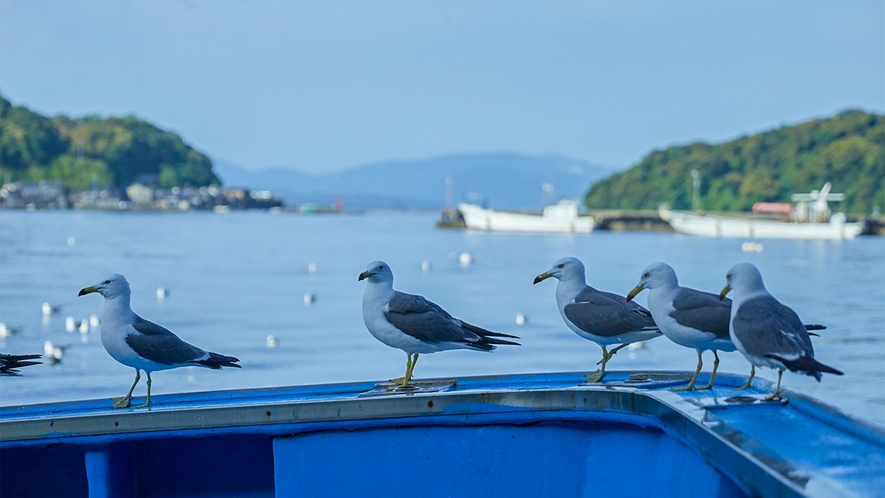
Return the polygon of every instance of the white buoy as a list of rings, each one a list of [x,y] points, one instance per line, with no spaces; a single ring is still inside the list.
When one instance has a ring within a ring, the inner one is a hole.
[[[521,312],[516,314],[515,323],[520,326],[525,325],[528,321],[528,317],[522,313]]]
[[[72,316],[68,316],[65,320],[65,328],[67,332],[72,332],[77,329],[77,324],[75,320]]]
[[[752,252],[761,253],[763,250],[763,245],[759,243],[749,241],[742,244],[741,248],[743,252]]]
[[[76,244],[76,240],[73,236],[69,236],[67,240],[67,245],[69,246],[73,246]]]
[[[101,321],[98,315],[94,314],[91,314],[89,318],[89,322],[90,328],[95,329],[97,329],[100,325]]]
[[[471,265],[473,261],[473,255],[468,252],[464,252],[460,255],[459,260],[460,264],[465,267]]]
[[[89,323],[87,319],[83,319],[80,323],[78,328],[80,333],[83,334],[88,334],[89,330]]]
[[[169,294],[168,290],[161,286],[161,287],[157,287],[156,294],[158,301],[161,301],[165,299]]]
[[[273,335],[268,335],[266,339],[266,346],[270,348],[275,348],[278,346],[278,342],[277,338]]]
[[[42,305],[42,311],[43,315],[50,315],[59,311],[59,307],[50,305],[50,303],[46,302],[45,301]]]
[[[432,269],[432,265],[430,261],[424,260],[421,265],[422,271],[424,273],[429,273]]]
[[[307,272],[310,273],[314,273],[317,271],[317,267],[316,263],[312,262],[307,265]]]
[[[303,297],[303,301],[305,305],[312,305],[316,300],[316,295],[314,294],[309,293],[305,293]]]

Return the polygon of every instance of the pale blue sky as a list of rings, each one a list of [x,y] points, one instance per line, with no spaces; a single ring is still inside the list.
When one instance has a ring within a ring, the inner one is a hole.
[[[204,154],[252,169],[279,166],[315,172],[331,171],[375,161],[421,158],[456,152],[509,151],[534,154],[555,153],[622,169],[635,163],[652,149],[696,140],[717,141],[837,112],[849,107],[885,112],[885,2],[755,1],[727,2],[692,1],[546,2],[492,1],[427,2],[147,1],[82,0],[78,1],[2,0],[0,7],[0,91],[12,101],[46,113],[121,115],[132,113],[178,133]]]

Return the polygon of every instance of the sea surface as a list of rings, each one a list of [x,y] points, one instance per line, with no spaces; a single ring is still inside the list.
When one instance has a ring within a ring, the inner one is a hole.
[[[134,379],[134,370],[116,362],[103,350],[98,330],[66,332],[66,317],[80,321],[101,313],[103,298],[97,293],[78,298],[78,291],[112,273],[123,273],[131,283],[133,310],[202,348],[241,358],[242,369],[183,368],[153,373],[153,394],[386,379],[403,375],[406,354],[377,342],[364,327],[360,308],[364,284],[356,279],[370,261],[382,259],[393,268],[396,289],[424,295],[457,317],[486,328],[521,336],[522,347],[501,347],[493,353],[451,351],[421,356],[415,371],[417,378],[529,372],[592,371],[601,354],[598,346],[575,335],[562,322],[554,301],[554,278],[532,286],[533,278],[562,256],[576,256],[586,264],[588,283],[599,289],[627,294],[649,262],[665,261],[674,267],[682,285],[717,293],[724,285],[726,272],[735,262],[750,261],[759,267],[769,290],[806,322],[828,325],[814,341],[817,359],[845,372],[844,376],[825,375],[819,384],[813,378],[785,372],[784,385],[820,398],[851,413],[885,425],[885,237],[863,237],[850,241],[761,241],[762,252],[743,252],[740,239],[704,239],[669,233],[599,232],[588,235],[497,234],[434,228],[436,213],[371,212],[363,215],[297,215],[260,212],[204,213],[157,213],[62,211],[0,211],[0,323],[23,328],[19,334],[0,340],[0,351],[7,353],[41,353],[45,341],[68,346],[60,363],[25,368],[20,377],[0,377],[0,405],[11,405],[123,396]],[[609,370],[694,370],[696,353],[659,337],[639,349],[623,350],[609,363]],[[747,375],[749,364],[737,353],[724,353],[719,370]],[[45,301],[61,309],[47,318],[40,309]],[[464,266],[458,260],[462,252],[472,255],[472,264]],[[760,376],[776,381],[776,372],[762,369]],[[519,312],[528,318],[523,326],[515,324]],[[156,297],[159,286],[168,290],[166,299]],[[268,336],[276,337],[277,347],[267,347]],[[305,294],[315,295],[314,303],[305,304]],[[144,379],[134,394],[144,396]],[[636,299],[644,306],[646,291]],[[713,365],[709,352],[705,371]]]

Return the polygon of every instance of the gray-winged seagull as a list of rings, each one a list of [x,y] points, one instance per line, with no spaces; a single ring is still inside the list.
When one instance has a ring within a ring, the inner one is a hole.
[[[520,345],[502,338],[519,339],[515,336],[489,331],[455,318],[439,306],[421,296],[399,292],[393,289],[393,275],[389,265],[381,261],[374,261],[367,266],[367,270],[360,274],[358,280],[367,280],[362,305],[364,322],[369,332],[378,340],[388,346],[402,350],[408,355],[405,375],[400,379],[392,379],[402,387],[408,386],[419,355],[454,349],[468,349],[491,352],[498,345]]]
[[[136,369],[135,381],[126,396],[114,399],[114,408],[124,408],[129,406],[132,393],[140,379],[140,369],[147,373],[147,397],[145,403],[134,408],[150,406],[151,380],[151,372],[186,366],[201,366],[218,370],[223,366],[240,368],[237,358],[205,351],[183,341],[170,331],[159,325],[143,319],[133,312],[130,306],[131,289],[128,282],[123,275],[114,274],[107,277],[99,283],[80,290],[78,296],[97,292],[105,298],[101,321],[101,338],[103,346],[112,357],[122,364]]]
[[[730,336],[737,349],[755,366],[778,369],[778,381],[776,391],[763,400],[768,401],[780,398],[780,387],[782,374],[785,369],[795,372],[802,372],[820,381],[822,372],[839,375],[843,373],[816,360],[808,332],[796,313],[773,297],[764,286],[760,272],[753,264],[739,263],[731,268],[726,275],[727,283],[720,293],[722,299],[732,288],[735,293],[731,311]]]
[[[667,264],[658,262],[650,265],[643,271],[639,283],[628,293],[627,300],[631,300],[644,289],[649,289],[648,305],[655,322],[666,337],[678,344],[696,350],[698,358],[697,367],[688,385],[674,390],[690,390],[695,388],[695,383],[703,365],[702,352],[709,350],[714,351],[714,364],[708,384],[698,389],[708,389],[712,387],[719,364],[718,351],[735,351],[735,346],[729,337],[728,328],[730,303],[721,301],[717,295],[679,286],[675,271]]]
[[[661,335],[649,311],[635,303],[630,303],[622,296],[612,293],[599,291],[586,284],[585,275],[585,268],[582,262],[576,258],[568,257],[557,260],[551,269],[535,277],[533,285],[552,277],[558,280],[555,292],[557,306],[566,325],[580,337],[595,342],[602,348],[603,356],[599,362],[600,368],[595,372],[587,375],[588,382],[597,382],[604,376],[606,364],[617,351],[631,343],[652,339]],[[610,352],[607,351],[607,345],[621,344]]]

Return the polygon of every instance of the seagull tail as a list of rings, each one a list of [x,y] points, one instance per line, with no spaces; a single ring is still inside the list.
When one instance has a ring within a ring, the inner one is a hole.
[[[517,336],[490,331],[470,324],[462,321],[462,327],[480,337],[480,341],[468,343],[473,347],[487,351],[491,351],[495,349],[495,345],[510,345],[521,346],[516,342],[507,340],[502,338],[516,339],[520,338]]]
[[[802,372],[809,376],[813,376],[819,382],[822,376],[821,373],[828,373],[838,375],[843,375],[843,372],[839,371],[820,362],[810,356],[802,356],[793,360],[789,360],[773,355],[765,355],[771,358],[781,362],[792,372]]]
[[[199,360],[192,362],[214,369],[219,369],[222,367],[230,367],[241,368],[241,366],[235,363],[240,361],[238,358],[230,356],[221,355],[213,352],[208,352],[209,356],[207,359]]]
[[[40,364],[43,362],[31,360],[37,360],[41,358],[41,354],[21,355],[16,355],[0,354],[0,373],[14,376],[19,375],[16,369],[23,367]]]

